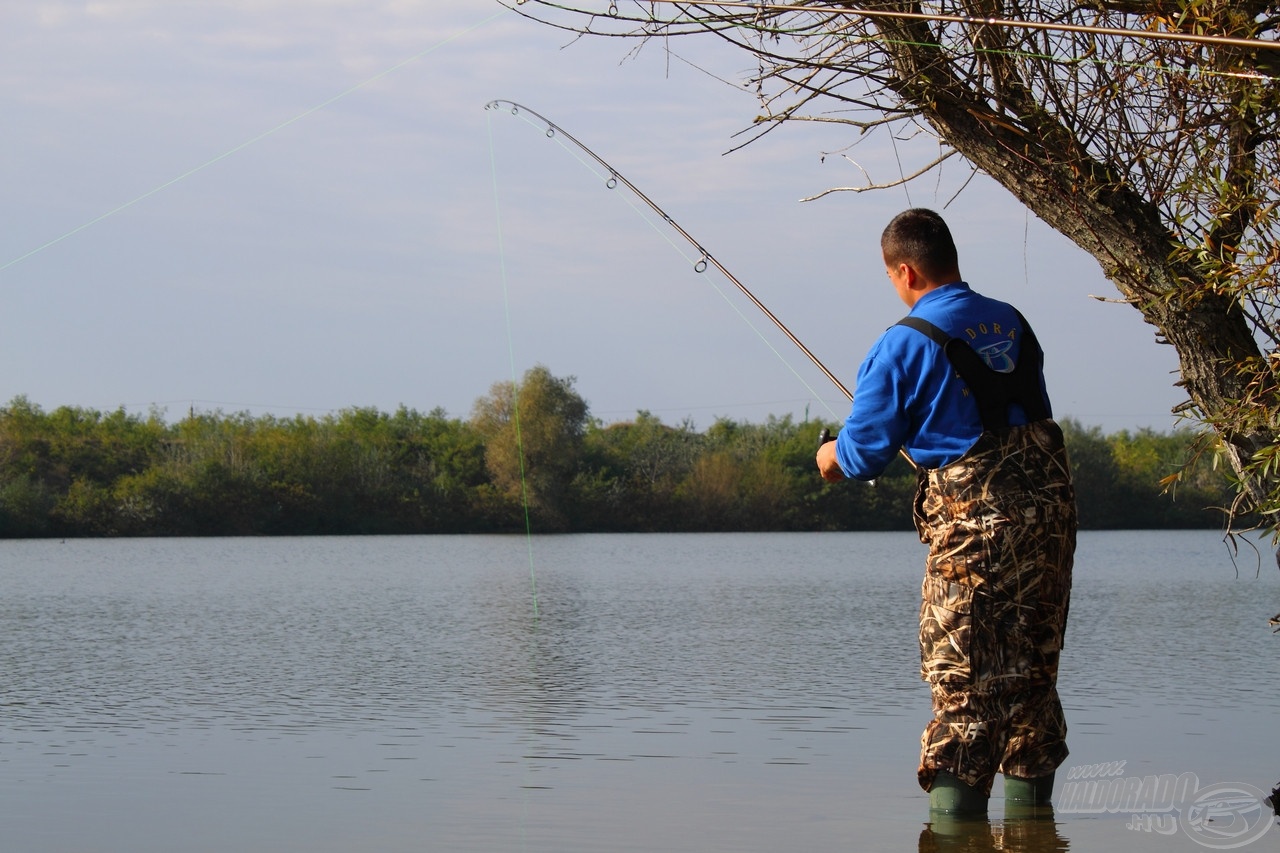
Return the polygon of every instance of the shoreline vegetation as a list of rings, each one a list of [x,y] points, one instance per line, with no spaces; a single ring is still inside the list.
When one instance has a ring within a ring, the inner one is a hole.
[[[720,418],[701,431],[688,420],[673,426],[642,410],[628,423],[600,424],[567,380],[536,366],[519,383],[499,382],[477,402],[469,419],[451,417],[443,410],[351,408],[323,417],[194,412],[174,423],[155,410],[145,415],[65,406],[46,412],[21,395],[0,408],[0,538],[159,536],[645,532],[910,530],[915,474],[901,457],[876,483],[822,483],[813,464],[818,432],[839,423],[771,417],[759,424]],[[1161,483],[1185,465],[1197,437],[1192,431],[1104,433],[1068,417],[1061,420],[1074,472],[1083,529],[1223,529],[1233,490],[1227,475],[1204,458],[1187,467],[1172,490]]]

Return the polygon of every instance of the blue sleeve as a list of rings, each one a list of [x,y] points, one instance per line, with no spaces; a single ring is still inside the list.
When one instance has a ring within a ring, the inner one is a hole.
[[[859,369],[851,412],[837,438],[836,457],[846,477],[862,480],[872,480],[879,476],[893,460],[909,433],[907,393],[909,386],[895,364],[895,359],[885,350],[883,337],[873,348]]]

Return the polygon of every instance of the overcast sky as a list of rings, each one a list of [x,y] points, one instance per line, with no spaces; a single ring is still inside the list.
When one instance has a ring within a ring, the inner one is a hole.
[[[22,394],[49,410],[62,404],[183,415],[190,409],[320,415],[353,406],[435,408],[463,418],[492,384],[541,363],[558,376],[572,376],[595,416],[612,423],[646,409],[673,424],[689,416],[702,429],[719,416],[759,422],[768,414],[843,418],[848,406],[838,390],[717,272],[694,273],[695,252],[640,209],[626,189],[608,190],[594,165],[527,116],[484,109],[493,98],[515,100],[559,124],[638,186],[747,286],[847,385],[874,337],[903,314],[878,258],[878,236],[887,218],[908,205],[938,207],[954,227],[965,276],[978,290],[1018,303],[1045,345],[1054,412],[1106,430],[1173,427],[1176,358],[1131,308],[1090,298],[1117,295],[1094,261],[981,179],[950,201],[967,176],[959,165],[900,190],[799,199],[864,178],[838,151],[852,139],[831,126],[795,126],[728,155],[758,110],[754,98],[731,81],[749,63],[701,39],[643,49],[612,40],[575,41],[484,0],[248,0],[176,3],[171,0],[39,1],[0,8],[0,97],[5,118],[0,166],[0,403]],[[849,152],[877,180],[897,176],[896,151],[883,143]]]

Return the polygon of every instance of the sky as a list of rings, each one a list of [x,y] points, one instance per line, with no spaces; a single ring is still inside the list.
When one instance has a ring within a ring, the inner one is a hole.
[[[437,409],[465,419],[478,397],[538,364],[574,382],[595,417],[606,423],[629,420],[640,410],[703,429],[720,417],[759,423],[770,415],[841,420],[849,406],[839,390],[716,270],[695,271],[698,254],[623,187],[609,189],[605,170],[529,113],[539,113],[576,138],[649,197],[753,293],[849,388],[873,339],[905,312],[884,275],[877,239],[888,218],[908,206],[935,207],[953,227],[965,277],[977,290],[1018,304],[1042,342],[1055,415],[1108,431],[1175,427],[1177,357],[1131,307],[1095,299],[1118,296],[1093,259],[1031,215],[1004,190],[956,165],[901,189],[815,196],[826,189],[897,177],[901,152],[883,140],[849,149],[853,134],[832,124],[795,124],[735,151],[759,110],[753,94],[738,83],[750,60],[702,38],[645,44],[571,37],[485,0],[91,0],[43,0],[0,7],[0,186],[0,405],[22,394],[47,410],[65,405],[181,417],[193,410],[318,417],[352,407]],[[485,109],[498,98],[526,108]]]

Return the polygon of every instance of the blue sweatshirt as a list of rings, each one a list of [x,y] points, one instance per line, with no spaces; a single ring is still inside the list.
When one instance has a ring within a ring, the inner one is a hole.
[[[902,447],[921,468],[940,468],[961,458],[984,432],[977,404],[938,344],[917,330],[895,324],[879,336],[859,369],[851,412],[837,438],[837,460],[846,476],[867,481],[880,475]],[[979,295],[964,282],[954,282],[924,294],[909,312],[973,346],[990,368],[1010,373],[1019,357],[1024,332],[1015,309],[1006,303]],[[1011,425],[1026,424],[1026,415],[1015,405],[1009,416]]]

